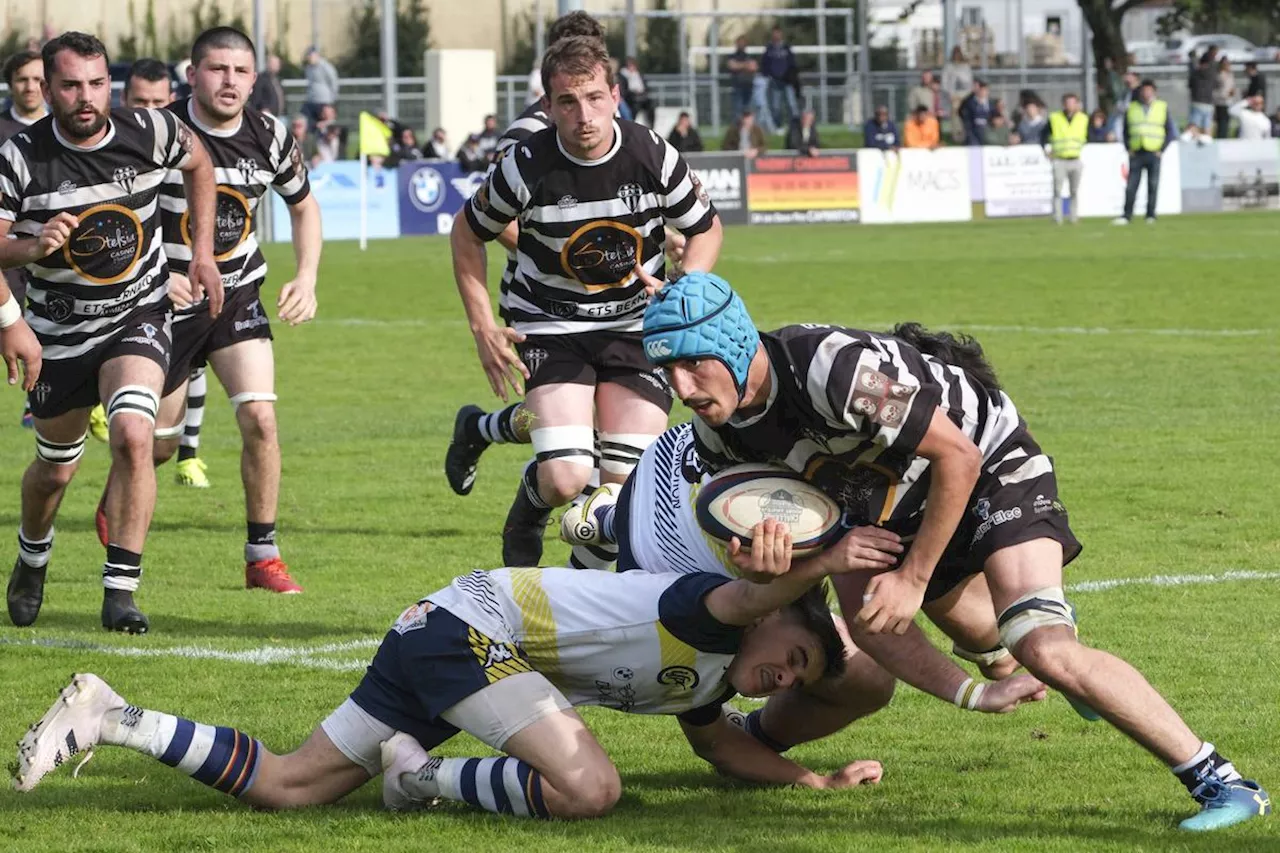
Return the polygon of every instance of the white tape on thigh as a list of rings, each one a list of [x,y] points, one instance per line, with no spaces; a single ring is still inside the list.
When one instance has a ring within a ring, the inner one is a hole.
[[[337,749],[352,762],[364,768],[372,778],[382,772],[380,744],[394,736],[395,729],[376,719],[349,698],[321,723],[321,727]]]
[[[278,400],[277,395],[273,393],[255,392],[244,392],[228,398],[230,402],[236,410],[244,403],[255,402],[274,402]]]
[[[477,691],[441,713],[441,719],[470,734],[495,749],[502,750],[507,740],[516,733],[543,718],[572,707],[562,693],[543,675],[537,672],[524,672],[506,677]]]
[[[152,389],[138,385],[127,385],[118,389],[111,397],[106,406],[108,425],[119,414],[135,415],[146,418],[154,425],[160,402],[158,395]]]
[[[593,468],[595,464],[593,453],[594,445],[594,430],[589,426],[563,426],[559,427],[545,427],[534,429],[529,433],[538,462],[561,461]]]
[[[154,430],[154,438],[157,440],[169,440],[178,438],[183,435],[185,428],[184,422],[179,424],[165,428],[158,428]]]
[[[50,464],[63,465],[75,464],[83,455],[88,434],[87,430],[79,439],[68,443],[51,442],[36,432],[36,454],[39,459]]]
[[[1028,593],[1015,601],[998,616],[999,635],[1004,649],[1015,650],[1018,643],[1030,633],[1038,628],[1061,625],[1075,629],[1075,622],[1061,587],[1048,587]]]
[[[960,658],[982,666],[990,666],[1010,656],[1008,649],[1003,646],[999,646],[992,650],[984,652],[975,652],[964,648],[957,644],[953,644],[952,654]]]
[[[617,433],[601,432],[600,437],[600,467],[602,471],[625,478],[631,473],[638,464],[644,451],[658,436],[646,434]]]

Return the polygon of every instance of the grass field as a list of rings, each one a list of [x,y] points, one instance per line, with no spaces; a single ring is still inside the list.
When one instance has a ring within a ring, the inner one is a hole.
[[[877,328],[908,318],[979,336],[1038,439],[1056,459],[1062,492],[1086,551],[1068,571],[1086,640],[1125,655],[1244,773],[1280,794],[1280,581],[1276,481],[1280,468],[1279,215],[1166,218],[1155,228],[1114,229],[1097,222],[1061,229],[1033,221],[891,228],[829,227],[729,229],[719,271],[740,288],[762,328],[808,320]],[[104,447],[93,444],[62,508],[44,612],[33,629],[0,628],[0,741],[11,745],[76,670],[98,672],[131,702],[246,730],[279,752],[293,747],[346,696],[391,620],[408,604],[463,572],[499,562],[499,529],[527,448],[495,448],[485,457],[474,494],[456,499],[442,479],[441,461],[457,405],[489,397],[452,283],[446,241],[408,239],[371,245],[329,244],[322,265],[320,320],[302,329],[276,329],[284,472],[280,525],[282,549],[307,594],[282,598],[242,590],[243,515],[234,420],[221,392],[212,391],[202,446],[215,487],[205,492],[180,489],[165,468],[139,598],[154,631],[141,639],[108,635],[99,628],[101,553],[91,517],[107,471]],[[357,850],[577,851],[1112,850],[1280,850],[1280,821],[1258,821],[1209,839],[1188,838],[1172,828],[1193,806],[1169,772],[1106,725],[1084,723],[1059,695],[1001,719],[965,713],[902,686],[889,708],[828,741],[795,749],[796,759],[829,770],[860,756],[882,760],[887,776],[877,788],[838,792],[752,789],[719,778],[689,752],[672,721],[588,709],[586,717],[621,770],[625,795],[612,817],[581,824],[519,822],[451,807],[413,816],[383,814],[376,781],[335,807],[281,815],[254,812],[150,759],[108,747],[74,781],[65,768],[28,796],[0,789],[0,851]],[[32,434],[18,430],[18,394],[8,393],[0,445],[0,530],[17,528],[19,476],[32,454]],[[288,247],[272,247],[271,299],[293,264]],[[462,736],[447,744],[446,754],[482,754],[483,748]],[[1152,576],[1190,576],[1202,583],[1153,584]],[[547,561],[563,559],[566,547],[549,541]]]

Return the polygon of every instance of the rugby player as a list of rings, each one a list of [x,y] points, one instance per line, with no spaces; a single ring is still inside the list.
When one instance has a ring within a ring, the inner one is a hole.
[[[198,458],[199,433],[202,423],[207,390],[207,380],[204,366],[192,368],[189,380],[186,413],[175,480],[180,485],[202,488],[210,487],[204,461]],[[141,58],[132,63],[124,88],[123,101],[127,107],[161,109],[175,101],[171,76],[165,63],[155,58]],[[90,434],[101,441],[107,441],[107,428],[105,408],[100,404],[92,410],[90,418]],[[101,515],[99,515],[99,529],[101,535]]]
[[[146,632],[149,621],[132,600],[141,576],[143,546],[156,500],[151,438],[170,354],[171,307],[168,270],[158,227],[160,183],[169,170],[179,170],[193,212],[192,290],[209,296],[207,311],[216,316],[222,305],[222,287],[213,258],[215,185],[209,156],[184,122],[164,110],[111,109],[107,54],[98,38],[72,31],[47,42],[42,51],[45,80],[42,91],[53,112],[0,147],[0,267],[26,266],[29,278],[27,319],[43,347],[43,366],[30,395],[36,430],[36,457],[23,477],[19,553],[7,590],[8,616],[16,626],[32,625],[41,607],[58,506],[83,454],[90,408],[102,399],[106,401],[112,461],[106,508],[108,539],[104,569],[103,627],[133,633]]]
[[[274,364],[271,327],[259,294],[268,269],[255,235],[254,216],[268,189],[274,189],[285,201],[290,212],[297,273],[281,290],[276,307],[280,320],[296,326],[315,317],[317,269],[322,245],[320,209],[310,190],[306,167],[292,135],[279,119],[246,106],[256,78],[254,44],[242,32],[230,27],[214,27],[196,37],[187,74],[193,93],[168,108],[193,128],[214,163],[218,188],[218,222],[213,248],[227,296],[225,310],[216,318],[209,317],[197,300],[175,312],[173,357],[156,425],[155,462],[160,465],[172,457],[185,430],[184,409],[188,402],[187,382],[193,368],[211,365],[234,407],[243,442],[241,469],[246,505],[245,586],[289,594],[303,591],[290,575],[275,540],[281,462],[274,405]],[[173,175],[161,187],[161,211],[165,251],[174,269],[175,288],[185,302],[185,273],[192,254],[185,199]]]
[[[665,220],[689,237],[683,258],[686,269],[707,270],[716,262],[722,235],[719,219],[707,195],[680,155],[647,128],[614,118],[618,95],[605,49],[598,40],[570,36],[549,47],[541,71],[548,88],[548,109],[556,125],[509,149],[465,209],[465,226],[454,227],[451,238],[456,278],[485,372],[495,393],[507,400],[507,384],[519,394],[528,380],[527,405],[536,460],[527,467],[503,531],[504,564],[537,565],[542,555],[542,533],[553,507],[568,503],[587,486],[594,463],[593,409],[600,433],[602,481],[623,482],[648,443],[665,427],[671,393],[643,358],[637,333],[648,291],[638,272],[661,278],[664,273]],[[516,271],[507,291],[508,328],[494,322],[485,283],[485,242],[494,240],[518,217],[520,221]],[[466,429],[479,429],[479,414],[475,412]]]
[[[9,109],[0,114],[0,144],[33,124],[48,113],[41,90],[44,75],[40,54],[32,51],[22,51],[9,56],[0,72],[9,90],[11,103]],[[3,269],[4,280],[19,309],[25,303],[26,284],[25,273],[21,268]],[[34,426],[29,401],[24,400],[24,408],[21,424],[25,429]]]
[[[797,325],[759,334],[740,299],[721,278],[696,273],[660,291],[644,314],[645,354],[663,367],[675,393],[693,412],[698,457],[712,471],[745,461],[778,463],[802,472],[840,502],[849,517],[879,524],[913,541],[896,570],[843,576],[836,586],[855,641],[890,672],[907,680],[915,654],[895,636],[917,630],[912,620],[923,601],[946,613],[970,578],[981,573],[989,586],[1000,642],[1031,674],[1101,716],[1169,766],[1202,809],[1180,825],[1193,831],[1217,829],[1270,812],[1269,796],[1196,734],[1130,664],[1079,642],[1073,611],[1063,595],[1063,569],[1081,550],[1058,496],[1052,460],[1037,445],[976,342],[904,324],[890,335],[825,325]]]
[[[588,818],[608,813],[621,794],[618,772],[573,706],[596,705],[633,713],[676,715],[694,751],[724,773],[757,782],[835,789],[879,780],[882,768],[874,761],[857,761],[828,776],[812,772],[765,747],[727,721],[721,706],[734,692],[762,696],[839,673],[844,663],[841,644],[818,581],[842,567],[819,560],[800,561],[765,585],[713,575],[582,572],[567,569],[514,568],[472,572],[405,610],[390,629],[361,683],[296,752],[278,756],[238,730],[205,725],[128,704],[95,675],[79,675],[20,743],[16,787],[30,792],[48,772],[101,743],[135,749],[259,808],[289,808],[336,801],[381,772],[386,806],[409,809],[441,796],[491,811],[526,817]],[[790,538],[782,525],[759,525],[751,569],[770,574],[790,562]],[[426,753],[462,730],[508,757],[443,759]]]

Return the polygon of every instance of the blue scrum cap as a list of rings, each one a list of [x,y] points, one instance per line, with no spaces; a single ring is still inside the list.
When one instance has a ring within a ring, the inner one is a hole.
[[[714,358],[724,363],[733,377],[740,396],[745,389],[749,367],[759,344],[759,334],[741,299],[722,278],[709,273],[691,272],[657,292],[644,314],[643,339],[646,356],[653,364],[660,365],[681,359]]]

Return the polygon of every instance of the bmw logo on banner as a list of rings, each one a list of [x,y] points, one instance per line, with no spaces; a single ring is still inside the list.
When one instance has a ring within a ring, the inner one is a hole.
[[[409,178],[409,198],[414,207],[425,213],[434,213],[441,205],[445,199],[446,193],[446,185],[444,180],[436,169],[427,165],[413,170]]]
[[[399,176],[401,233],[405,235],[447,234],[451,231],[454,219],[460,215],[464,205],[483,182],[485,173],[464,174],[457,163],[444,161],[435,162],[402,162],[398,168]]]

